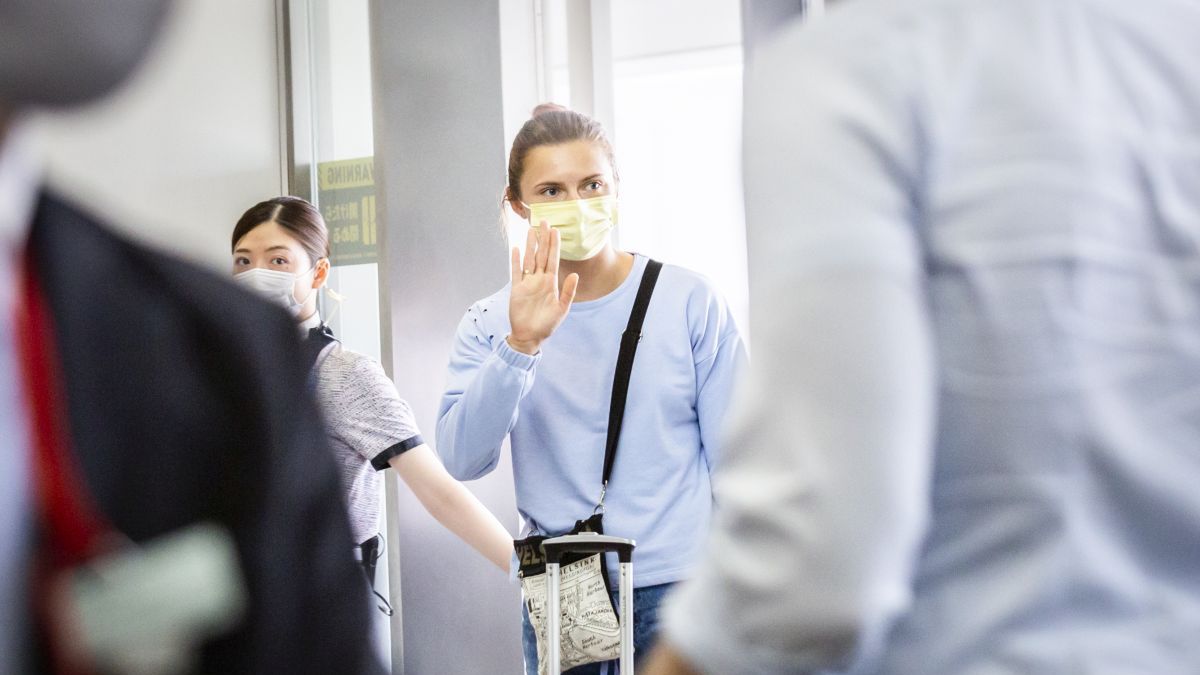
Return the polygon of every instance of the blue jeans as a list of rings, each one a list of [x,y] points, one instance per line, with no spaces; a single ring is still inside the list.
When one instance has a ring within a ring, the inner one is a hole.
[[[635,665],[640,664],[642,659],[654,645],[658,634],[658,611],[663,598],[674,586],[673,582],[634,589],[633,599],[634,615],[634,632]],[[522,602],[523,628],[522,638],[526,675],[538,675],[536,636],[527,612]],[[564,675],[596,675],[618,673],[616,661],[583,665],[564,671]],[[620,609],[615,589],[613,595],[614,605]],[[601,670],[607,664],[607,669]]]

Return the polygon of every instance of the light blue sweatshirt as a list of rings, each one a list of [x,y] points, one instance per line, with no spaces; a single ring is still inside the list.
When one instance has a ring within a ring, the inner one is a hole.
[[[593,301],[574,303],[566,319],[534,356],[518,352],[507,345],[509,285],[471,307],[460,324],[451,356],[447,388],[440,406],[437,427],[437,448],[449,472],[460,481],[478,478],[496,468],[505,436],[509,434],[518,509],[525,522],[524,532],[562,533],[592,513],[599,497],[614,371],[620,342],[648,259],[638,254],[629,277],[612,293]],[[631,377],[622,432],[605,504],[604,528],[608,534],[636,539],[635,585],[642,587],[686,579],[708,531],[712,501],[710,474],[718,455],[718,439],[735,381],[746,360],[744,345],[725,302],[704,277],[677,266],[664,265],[648,310]]]

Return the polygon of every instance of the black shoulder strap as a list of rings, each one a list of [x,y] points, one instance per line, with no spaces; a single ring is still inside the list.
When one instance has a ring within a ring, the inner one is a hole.
[[[641,337],[641,330],[652,294],[662,267],[662,263],[654,260],[649,260],[644,271],[626,330],[623,334],[614,377],[608,427],[608,432],[602,478],[604,491],[606,490],[612,471],[621,430],[632,368],[637,347]],[[601,507],[603,502],[603,491],[601,497]]]
[[[316,366],[320,356],[328,346],[337,340],[332,331],[326,324],[322,323],[320,326],[312,328],[304,338],[302,348],[305,362],[309,370]]]

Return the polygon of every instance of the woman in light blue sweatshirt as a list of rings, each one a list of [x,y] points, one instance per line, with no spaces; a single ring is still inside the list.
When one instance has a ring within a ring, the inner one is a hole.
[[[524,254],[512,249],[512,283],[470,307],[457,332],[437,426],[438,449],[449,472],[461,481],[478,478],[496,468],[505,436],[510,438],[517,503],[527,533],[560,534],[593,512],[599,499],[616,356],[648,258],[613,248],[609,232],[616,218],[617,181],[612,148],[598,122],[555,105],[542,105],[517,134],[510,156],[505,200],[531,225]],[[672,584],[688,577],[707,532],[712,504],[710,474],[719,456],[719,435],[736,378],[746,359],[744,345],[724,300],[703,276],[679,267],[664,265],[650,302],[630,380],[622,431],[605,503],[604,532],[637,540],[634,606],[635,652],[645,655],[657,632],[657,602]],[[527,673],[537,673],[535,638],[526,616],[524,638]],[[600,672],[593,666],[574,669],[570,673]]]

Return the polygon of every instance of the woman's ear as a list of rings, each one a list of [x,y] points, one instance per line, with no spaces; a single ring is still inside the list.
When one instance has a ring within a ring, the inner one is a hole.
[[[324,286],[327,281],[331,265],[328,258],[322,258],[317,262],[315,274],[314,273],[313,289],[318,289]]]
[[[523,219],[528,220],[530,216],[530,211],[527,207],[521,200],[514,198],[511,189],[506,187],[505,190],[504,199],[515,213]]]

